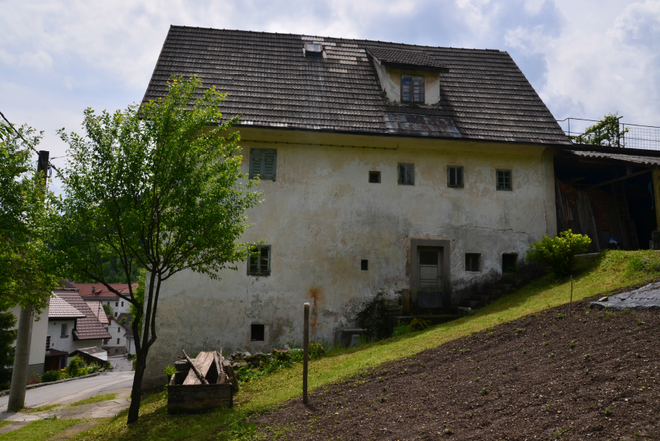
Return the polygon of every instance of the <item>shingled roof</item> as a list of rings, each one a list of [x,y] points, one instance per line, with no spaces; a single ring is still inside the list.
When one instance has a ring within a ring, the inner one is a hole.
[[[78,340],[87,340],[111,338],[111,336],[76,290],[70,289],[63,289],[53,291],[58,297],[64,300],[70,305],[85,315],[84,317],[76,319],[75,329],[73,331],[74,337]]]
[[[81,318],[85,317],[85,315],[61,298],[56,295],[50,296],[49,302],[48,319],[70,319]]]
[[[206,88],[213,86],[229,95],[222,107],[225,116],[242,115],[239,126],[329,131],[367,134],[429,137],[553,144],[571,144],[547,108],[508,53],[495,50],[460,49],[311,36],[172,26],[165,41],[145,96],[145,101],[164,96],[167,92],[167,82],[173,74],[183,75],[198,74]],[[388,103],[383,96],[377,75],[374,70],[372,57],[396,64],[428,66],[441,70],[441,98],[439,106],[429,107]],[[317,42],[323,44],[325,57],[304,57],[304,42]]]

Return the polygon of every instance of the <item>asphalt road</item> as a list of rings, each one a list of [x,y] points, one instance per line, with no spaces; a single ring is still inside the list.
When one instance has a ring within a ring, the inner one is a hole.
[[[116,366],[114,372],[103,372],[98,376],[80,379],[62,383],[54,384],[32,389],[26,390],[26,406],[33,407],[52,404],[68,404],[89,398],[113,390],[132,387],[134,373],[130,369],[130,364],[127,360],[110,357],[110,361]],[[9,395],[0,397],[0,412],[6,412]]]

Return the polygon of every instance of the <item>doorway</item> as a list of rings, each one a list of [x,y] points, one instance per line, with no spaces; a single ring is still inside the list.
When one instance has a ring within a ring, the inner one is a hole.
[[[411,300],[420,308],[441,308],[448,302],[449,288],[449,252],[450,240],[411,240]]]

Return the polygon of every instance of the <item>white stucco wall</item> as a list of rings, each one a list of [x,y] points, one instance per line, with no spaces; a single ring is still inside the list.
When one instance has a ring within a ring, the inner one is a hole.
[[[126,333],[126,327],[117,322],[116,320],[112,319],[109,324],[107,329],[111,337],[110,341],[108,342],[107,346],[112,347],[127,347],[127,339],[124,337]]]
[[[48,324],[48,334],[51,338],[51,348],[61,351],[65,351],[69,354],[74,351],[81,348],[86,348],[95,346],[101,349],[102,343],[102,339],[84,340],[74,340],[73,333],[75,322],[75,320],[49,319]],[[61,336],[61,326],[63,323],[67,323],[67,335],[64,337]]]
[[[42,374],[45,360],[45,352],[48,321],[48,306],[39,315],[33,317],[31,335],[29,366],[29,375],[30,379],[33,371]],[[17,319],[15,329],[18,327],[18,322],[20,315],[20,306],[16,306],[10,310]]]
[[[517,253],[522,260],[529,244],[555,229],[554,196],[552,160],[541,146],[387,138],[365,140],[361,148],[316,145],[243,142],[245,172],[250,147],[277,148],[277,181],[262,181],[258,187],[264,194],[264,203],[247,214],[254,227],[245,232],[245,241],[265,240],[272,248],[271,276],[264,277],[248,276],[246,262],[240,263],[237,271],[224,271],[220,282],[189,271],[173,277],[162,286],[158,310],[157,341],[151,349],[147,365],[147,377],[162,375],[163,366],[174,362],[182,347],[189,352],[214,349],[259,351],[302,340],[303,302],[312,304],[312,340],[332,342],[335,328],[350,327],[356,313],[379,292],[394,294],[410,286],[409,253],[411,239],[438,239],[451,241],[451,290],[458,290],[490,275],[501,274],[501,253]],[[446,165],[463,165],[465,174],[465,188],[448,188],[446,174]],[[415,186],[397,184],[397,163],[415,163]],[[512,170],[513,191],[496,191],[496,169]],[[481,253],[482,267],[480,273],[465,272],[464,253]],[[264,324],[265,342],[250,342],[250,324]],[[368,171],[381,171],[381,184],[368,183]],[[369,259],[369,271],[360,271],[360,259]],[[316,142],[337,143],[335,138]],[[274,133],[270,139],[285,135]]]

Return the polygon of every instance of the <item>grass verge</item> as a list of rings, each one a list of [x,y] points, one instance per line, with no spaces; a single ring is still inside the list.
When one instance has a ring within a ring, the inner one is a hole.
[[[52,404],[50,405],[46,405],[30,408],[24,408],[19,412],[24,413],[36,413],[48,411],[54,408],[61,406],[61,404]]]
[[[73,403],[69,406],[78,406],[105,401],[109,401],[115,399],[115,398],[117,394],[112,393],[110,394],[98,395],[90,398]]]
[[[40,441],[48,439],[54,436],[79,422],[77,419],[51,419],[47,420],[41,420],[33,422],[17,430],[0,435],[0,440],[5,441]]]
[[[468,316],[418,332],[366,345],[315,361],[310,364],[309,377],[310,390],[358,375],[381,364],[413,355],[427,349],[431,349],[474,332],[482,331],[512,320],[570,302],[570,280],[555,280],[545,277]],[[139,422],[128,427],[126,423],[126,411],[121,413],[107,424],[78,435],[75,439],[90,440],[148,439],[152,440],[199,439],[253,439],[256,427],[247,420],[251,414],[272,409],[289,399],[300,396],[302,367],[297,365],[246,384],[235,398],[233,409],[221,409],[202,415],[169,416],[166,411],[167,393],[160,393],[147,396],[142,403]],[[582,269],[580,275],[574,278],[574,301],[632,286],[648,283],[660,276],[660,254],[656,251],[609,251]]]

